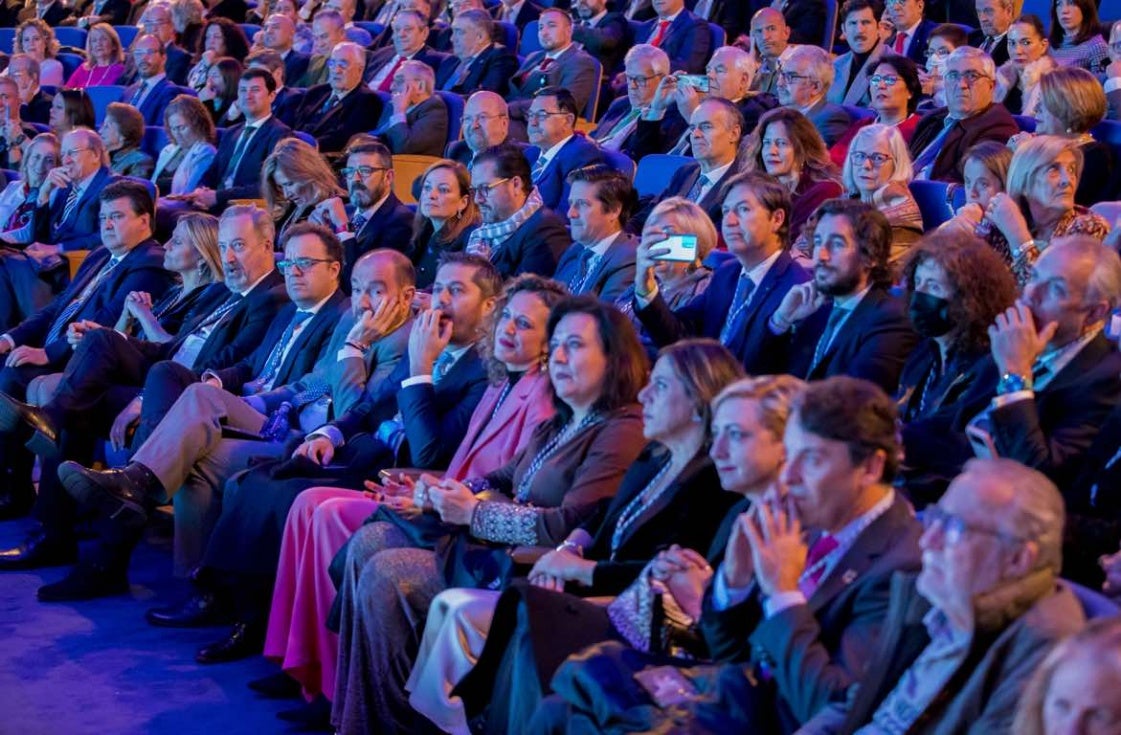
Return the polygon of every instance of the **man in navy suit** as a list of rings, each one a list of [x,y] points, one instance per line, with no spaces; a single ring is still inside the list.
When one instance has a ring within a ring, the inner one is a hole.
[[[165,49],[156,36],[146,34],[139,37],[134,44],[132,51],[138,74],[138,80],[126,89],[121,100],[135,107],[143,114],[146,124],[152,126],[162,125],[164,121],[164,112],[169,102],[183,90],[169,80],[166,70],[167,55]]]
[[[293,80],[301,78],[307,71],[310,57],[297,51],[293,47],[296,30],[295,24],[288,16],[273,12],[265,21],[262,27],[262,45],[266,48],[279,53],[284,61],[285,73],[285,78]]]
[[[153,3],[146,7],[138,24],[144,33],[155,35],[160,41],[166,56],[166,75],[174,84],[185,85],[192,65],[191,54],[176,44],[176,32],[168,5],[161,3]]]
[[[624,65],[624,75],[627,85],[627,94],[614,100],[589,135],[600,147],[625,153],[636,161],[640,159],[638,130],[642,123],[642,114],[649,111],[660,83],[669,71],[669,59],[664,51],[648,44],[640,44],[633,47],[627,53]],[[652,123],[658,127],[656,138],[663,141],[676,141],[684,130],[684,121],[679,114],[668,114]],[[657,150],[646,151],[652,153],[663,153],[672,143],[666,143]]]
[[[86,128],[78,128],[65,135],[61,147],[60,166],[51,170],[39,191],[33,224],[36,242],[28,248],[29,254],[41,263],[48,265],[61,252],[95,249],[101,242],[98,223],[99,195],[104,186],[117,178],[111,174],[107,166],[108,155],[101,139],[95,132]]]
[[[1011,0],[977,0],[976,6],[980,27],[969,34],[968,39],[969,45],[979,48],[989,54],[998,68],[1010,59],[1007,34],[1011,24],[1015,17],[1015,3]]]
[[[374,91],[389,92],[395,73],[405,61],[412,60],[419,61],[429,66],[435,73],[447,55],[434,50],[426,44],[429,33],[427,19],[419,12],[412,10],[404,10],[396,13],[393,22],[392,46],[381,49],[369,55],[363,80]]]
[[[569,226],[574,242],[561,256],[553,279],[567,285],[573,295],[592,294],[609,303],[614,302],[634,281],[637,238],[623,231],[623,226],[635,204],[636,196],[630,181],[620,173],[601,164],[576,170],[569,176],[570,190],[568,205]]]
[[[789,52],[777,75],[776,95],[782,105],[796,109],[808,117],[821,134],[827,146],[832,146],[849,127],[851,123],[850,117],[843,107],[825,99],[834,82],[834,67],[828,55],[821,48],[813,46],[799,46]]]
[[[906,56],[921,66],[926,64],[926,52],[931,31],[937,27],[938,23],[923,18],[924,0],[889,0],[885,5],[885,17],[892,23],[895,31],[886,44],[894,54]]]
[[[575,133],[575,121],[578,114],[575,101],[569,90],[558,87],[545,87],[538,91],[526,115],[528,124],[527,131],[530,144],[537,148],[538,153],[533,159],[531,178],[540,195],[544,205],[559,212],[567,201],[568,175],[574,170],[603,161],[603,155],[596,145],[581,134]]]
[[[636,32],[635,41],[643,43],[648,43],[664,50],[671,59],[671,70],[693,74],[704,73],[705,65],[712,51],[712,37],[707,21],[696,16],[686,9],[684,0],[654,0],[653,5],[658,16]]]
[[[328,83],[308,89],[295,115],[295,128],[316,137],[322,152],[335,153],[342,151],[350,137],[357,133],[367,131],[371,123],[381,116],[382,104],[377,95],[362,84],[366,56],[364,48],[351,42],[344,42],[334,48],[328,61]]]
[[[762,173],[754,172],[735,176],[728,181],[723,205],[728,209],[720,229],[733,257],[718,267],[708,288],[683,307],[672,313],[661,295],[654,274],[657,257],[665,251],[656,242],[639,247],[635,286],[635,313],[657,346],[665,346],[686,337],[707,337],[720,340],[742,361],[749,375],[781,373],[784,366],[775,353],[762,349],[767,339],[767,320],[792,288],[809,280],[810,275],[788,255],[791,205],[789,192],[778,182]]]
[[[504,96],[508,91],[510,79],[514,76],[518,66],[517,58],[512,51],[492,41],[493,23],[486,11],[471,9],[456,14],[452,24],[452,44],[453,54],[442,62],[437,73],[436,85],[439,89],[465,94],[478,90],[492,91]]]
[[[100,239],[104,246],[93,250],[85,260],[68,287],[42,309],[0,337],[0,355],[6,355],[6,366],[0,370],[0,391],[17,400],[25,399],[27,385],[37,376],[63,371],[73,352],[67,337],[72,324],[83,320],[112,325],[120,315],[126,296],[133,291],[147,292],[156,300],[172,285],[173,277],[163,266],[163,249],[152,237],[154,204],[146,186],[136,181],[122,180],[110,183],[99,191]],[[30,493],[33,458],[21,445],[28,437],[24,435],[17,440],[9,436],[0,446],[0,463],[9,475],[1,484],[11,493]],[[67,138],[81,135],[83,131],[74,131]]]
[[[626,19],[620,12],[609,12],[607,0],[575,0],[572,4],[577,23],[573,31],[573,40],[582,45],[585,51],[600,61],[603,67],[605,87],[609,82],[612,76],[620,69],[631,40],[631,31]]]
[[[816,210],[817,223],[813,230],[814,280],[791,290],[767,322],[763,349],[779,358],[786,369],[776,370],[812,381],[836,375],[847,375],[869,380],[894,396],[904,362],[917,341],[902,300],[888,292],[891,284],[888,260],[891,243],[891,228],[886,217],[871,205],[853,200],[835,199],[827,201]]]

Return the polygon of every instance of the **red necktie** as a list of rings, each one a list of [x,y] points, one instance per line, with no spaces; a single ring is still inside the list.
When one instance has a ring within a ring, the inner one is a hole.
[[[663,39],[670,24],[670,21],[665,20],[661,20],[656,23],[658,24],[654,33],[647,42],[649,44],[653,46],[659,46]]]
[[[824,574],[826,565],[821,562],[840,545],[831,534],[822,534],[809,549],[806,561],[806,569],[808,573],[800,582],[800,587],[806,598],[811,597],[816,590]]]
[[[894,49],[896,54],[901,55],[904,53],[904,49],[908,33],[900,32],[896,34]]]
[[[532,75],[538,72],[545,73],[553,63],[554,59],[545,56],[535,65],[516,77],[515,81],[519,87],[523,87]]]
[[[398,55],[394,64],[388,74],[386,75],[378,86],[377,91],[384,92],[389,92],[394,77],[397,70],[401,67],[405,60],[402,56]]]

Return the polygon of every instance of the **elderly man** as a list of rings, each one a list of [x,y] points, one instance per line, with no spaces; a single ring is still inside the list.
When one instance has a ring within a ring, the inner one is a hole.
[[[504,279],[524,272],[550,277],[554,274],[558,258],[572,242],[560,215],[544,205],[541,195],[531,181],[530,168],[520,148],[507,144],[483,151],[477,155],[471,169],[473,194],[484,223],[470,234],[466,251],[489,258]]]
[[[489,15],[483,10],[471,9],[456,14],[451,26],[451,36],[453,55],[444,60],[438,69],[436,82],[438,89],[465,94],[478,90],[492,91],[504,96],[508,92],[510,80],[517,70],[518,63],[513,51],[493,42],[493,23]]]
[[[369,57],[365,74],[365,80],[371,91],[390,92],[396,73],[407,60],[422,62],[435,72],[448,55],[432,50],[426,43],[429,33],[428,20],[420,13],[413,10],[404,10],[395,14],[392,25],[392,46],[378,50]]]
[[[965,152],[976,143],[991,140],[1003,143],[1020,130],[1005,106],[992,102],[995,83],[995,66],[991,58],[980,50],[967,46],[955,49],[947,59],[943,76],[947,106],[925,116],[919,123],[909,144],[917,179],[941,180],[961,183],[960,162]]]
[[[366,56],[363,48],[351,42],[344,42],[333,48],[328,61],[328,83],[308,89],[294,117],[294,128],[314,136],[324,154],[341,152],[352,135],[369,130],[370,120],[377,120],[382,114],[382,103],[375,93],[362,84]]]
[[[512,137],[523,139],[522,131],[525,124],[525,114],[538,90],[549,86],[564,88],[573,96],[577,110],[582,112],[593,95],[598,94],[595,77],[595,61],[589,54],[573,43],[573,27],[571,17],[565,12],[551,7],[542,11],[538,24],[538,39],[542,50],[530,54],[512,77],[506,97],[509,103]]]
[[[78,128],[65,135],[61,144],[59,166],[51,170],[38,192],[37,207],[33,216],[33,231],[36,242],[28,248],[28,254],[47,267],[60,251],[89,250],[97,247],[101,241],[98,224],[99,198],[102,189],[117,177],[110,174],[108,154],[100,137],[93,131],[86,128]]]
[[[346,41],[345,23],[341,15],[332,10],[322,9],[315,16],[312,22],[312,33],[313,41],[312,52],[305,74],[300,77],[288,80],[291,85],[302,88],[310,88],[327,82],[327,62],[332,50],[339,44]]]
[[[134,42],[131,53],[136,66],[137,81],[124,90],[122,100],[139,110],[144,117],[145,125],[164,125],[164,113],[169,102],[183,90],[170,80],[166,72],[167,52],[157,36],[145,33]]]
[[[560,87],[542,87],[536,94],[526,114],[529,143],[537,149],[537,155],[529,154],[532,164],[532,181],[546,207],[559,211],[567,200],[568,187],[567,178],[571,171],[603,161],[603,156],[595,144],[575,132],[575,122],[578,115],[575,99],[568,90]]]
[[[884,16],[893,26],[894,32],[885,44],[894,54],[907,57],[921,66],[926,63],[926,55],[930,34],[939,24],[923,18],[924,0],[891,0],[885,4]]]
[[[989,54],[998,68],[1009,60],[1010,56],[1008,45],[1007,33],[1016,15],[1014,0],[976,0],[976,10],[981,26],[969,34],[969,44]]]
[[[826,98],[834,79],[834,68],[827,53],[817,46],[799,46],[789,53],[778,75],[776,90],[780,104],[802,112],[817,128],[827,146],[831,146],[845,133],[852,121],[843,107],[830,101]]]
[[[775,94],[778,75],[788,55],[796,46],[790,43],[791,29],[786,23],[782,13],[770,7],[765,7],[757,12],[751,20],[750,33],[754,50],[759,60],[759,67],[752,81],[751,90]]]
[[[1121,260],[1114,251],[1092,240],[1071,238],[1054,242],[1040,255],[1020,302],[999,317],[991,329],[991,356],[952,416],[939,415],[908,425],[903,432],[907,451],[906,473],[909,483],[930,488],[930,495],[936,496],[940,479],[953,477],[971,455],[1010,457],[1040,470],[1062,487],[1068,487],[1081,469],[1081,459],[1110,412],[1121,400],[1121,356],[1101,332],[1109,314],[1121,303]],[[1005,197],[996,206],[1015,205]]]
[[[701,74],[712,49],[712,38],[707,22],[686,9],[684,0],[657,0],[652,4],[657,16],[635,32],[635,41],[652,45],[664,50],[671,59],[671,70],[693,74]]]
[[[415,154],[440,157],[448,143],[449,113],[445,100],[434,92],[435,76],[431,67],[419,61],[409,60],[400,65],[395,73],[391,89],[391,104],[383,110],[382,115],[374,130],[374,134],[383,140],[393,154]]]
[[[869,78],[883,56],[890,49],[880,40],[877,10],[870,0],[847,0],[841,8],[842,34],[850,50],[833,61],[833,81],[827,94],[827,100],[831,103],[867,106],[870,98],[870,85]]]
[[[475,158],[485,149],[507,143],[521,147],[522,143],[508,140],[509,123],[508,108],[506,101],[494,92],[480,91],[475,93],[467,100],[462,122],[463,139],[450,144],[446,150],[445,157],[455,160],[470,168]]]
[[[555,276],[556,281],[566,284],[572,295],[592,294],[609,303],[616,301],[634,281],[635,261],[638,239],[622,230],[637,199],[631,182],[620,173],[601,165],[579,168],[569,176],[570,187],[568,209],[569,228],[574,242],[560,257]]]
[[[639,44],[628,50],[624,64],[624,75],[627,85],[627,93],[613,101],[589,136],[602,148],[625,153],[637,161],[641,155],[637,148],[638,139],[637,130],[642,116],[649,111],[656,92],[669,71],[669,58],[662,49],[646,44]],[[684,127],[684,121],[679,114],[665,114],[660,121],[652,120],[651,124],[658,128],[657,139],[662,141],[678,139]]]
[[[296,31],[296,25],[290,17],[277,13],[273,13],[264,21],[261,43],[264,47],[280,54],[284,61],[285,79],[299,79],[307,72],[310,57],[297,51],[293,47]]]
[[[39,83],[40,70],[38,62],[33,58],[25,54],[14,54],[8,63],[7,74],[16,83],[20,103],[18,116],[28,122],[46,125],[49,120],[53,96],[42,90]]]

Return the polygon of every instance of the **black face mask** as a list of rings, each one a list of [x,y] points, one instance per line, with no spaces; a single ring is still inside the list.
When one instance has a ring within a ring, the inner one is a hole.
[[[949,300],[925,293],[916,291],[912,295],[909,308],[909,317],[915,329],[922,338],[931,338],[943,336],[953,328],[953,324],[949,318]]]

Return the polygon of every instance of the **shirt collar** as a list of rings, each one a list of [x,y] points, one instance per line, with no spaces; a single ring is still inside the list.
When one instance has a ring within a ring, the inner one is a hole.
[[[923,19],[921,17],[918,21],[909,28],[897,32],[908,34],[907,35],[908,41],[914,37],[916,30],[921,24]]]
[[[142,79],[141,82],[145,87],[149,91],[157,84],[166,77],[166,73],[159,73],[147,79]]]
[[[683,11],[679,11],[679,12],[668,18],[655,18],[655,24],[661,21],[668,21],[671,25],[681,13]]]
[[[587,19],[586,24],[590,26],[596,26],[609,12],[605,9],[595,16],[591,18]]]
[[[552,160],[566,143],[574,137],[574,135],[570,135],[559,142],[546,151],[541,154],[541,157],[545,160],[546,164]]]
[[[1080,353],[1085,346],[1095,339],[1104,327],[1099,325],[1081,337],[1059,348],[1047,350],[1036,359],[1036,367],[1046,368],[1051,376],[1056,375]]]
[[[570,43],[562,49],[552,51],[546,53],[546,58],[548,58],[555,61],[557,59],[567,51],[574,44]]]
[[[250,293],[263,281],[273,272],[271,270],[262,276],[247,288],[243,291],[237,292],[238,291],[233,292],[242,297],[246,297]]]
[[[895,500],[895,490],[889,489],[885,496],[868,510],[855,518],[835,533],[830,534],[837,542],[839,547],[846,548],[856,542],[858,536],[889,509]]]
[[[335,294],[335,292],[333,292],[311,307],[304,309],[297,309],[297,313],[308,313],[314,316],[314,315],[318,313],[321,309]]]
[[[769,271],[783,251],[780,249],[756,265],[746,272],[747,277],[754,283],[755,287],[758,287]]]
[[[702,174],[708,179],[710,186],[715,185],[725,174],[735,162],[735,158],[727,163]]]
[[[391,191],[387,190],[386,195],[362,212],[366,216],[368,221],[376,213],[387,200]]]
[[[252,122],[247,119],[244,125],[248,128],[258,129],[266,123],[272,116],[271,112],[261,118]]]
[[[594,256],[599,257],[604,256],[609,248],[623,232],[620,230],[601,239],[592,245],[586,247],[593,252]]]
[[[834,297],[834,308],[840,308],[848,310],[850,312],[856,308],[864,297],[871,289],[871,283],[858,293]]]

